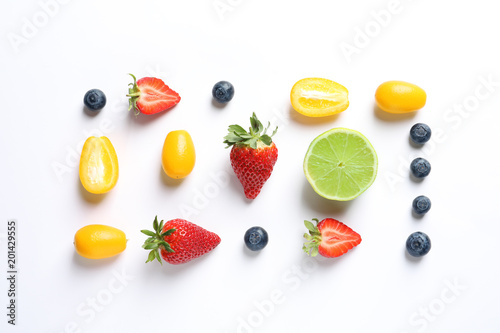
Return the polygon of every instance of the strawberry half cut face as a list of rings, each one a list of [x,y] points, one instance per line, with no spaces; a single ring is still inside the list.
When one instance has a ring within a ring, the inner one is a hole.
[[[308,221],[304,222],[309,231],[309,234],[303,234],[307,241],[304,245],[303,250],[312,256],[316,256],[318,253],[327,258],[338,257],[344,254],[362,242],[361,236],[346,225],[339,221],[331,218],[326,218],[320,222],[316,219],[312,219],[317,222],[317,226]]]
[[[129,110],[133,107],[138,112],[145,114],[155,114],[169,109],[179,103],[180,99],[181,99],[178,93],[168,87],[161,79],[150,77],[141,78],[137,82],[135,76],[131,75],[135,81],[130,84],[129,93],[127,96],[129,97]]]

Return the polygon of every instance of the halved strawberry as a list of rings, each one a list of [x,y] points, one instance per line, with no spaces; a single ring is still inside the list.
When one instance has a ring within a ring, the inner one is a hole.
[[[133,77],[134,82],[129,84],[131,87],[127,95],[129,98],[129,111],[133,106],[137,113],[141,112],[144,114],[153,114],[164,111],[176,105],[181,99],[178,93],[168,87],[161,79],[150,77],[146,77],[142,78],[137,81],[135,75],[129,74]]]
[[[313,219],[317,224],[317,226],[308,221],[304,221],[306,228],[309,230],[309,234],[305,233],[304,237],[307,241],[304,243],[303,250],[308,254],[314,257],[319,253],[323,256],[328,258],[340,256],[356,246],[362,241],[361,236],[346,225],[339,221],[331,218],[327,218],[318,223],[318,219]]]

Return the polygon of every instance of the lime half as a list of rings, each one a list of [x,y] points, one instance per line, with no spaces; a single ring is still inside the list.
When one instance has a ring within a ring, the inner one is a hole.
[[[377,155],[373,147],[366,137],[357,131],[345,128],[334,128],[315,138],[310,145],[304,160],[304,172],[307,179],[315,191],[321,196],[330,200],[345,201],[351,200],[357,197],[370,187],[377,175],[378,163]]]

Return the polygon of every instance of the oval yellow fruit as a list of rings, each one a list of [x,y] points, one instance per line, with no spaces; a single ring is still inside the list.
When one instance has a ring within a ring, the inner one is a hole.
[[[124,251],[126,247],[126,237],[124,232],[116,228],[104,225],[94,224],[96,225],[88,225],[78,230],[75,235],[74,240],[74,245],[77,253],[85,258],[94,259],[101,259],[114,256]]]
[[[296,82],[292,88],[290,96],[292,107],[298,112],[309,117],[321,117],[328,116],[339,113],[347,109],[349,105],[348,94],[348,90],[342,85],[336,82],[322,78],[306,78]]]
[[[84,144],[80,159],[79,174],[82,185],[88,191],[95,194],[101,194],[110,191],[117,183],[119,172],[117,155],[113,146],[109,139],[104,136],[100,137],[89,137]]]
[[[391,113],[407,113],[417,111],[426,105],[426,94],[424,90],[416,85],[401,81],[389,81],[381,84],[377,89],[375,95],[375,99],[378,106],[384,111]]]
[[[184,178],[190,174],[194,167],[196,158],[194,145],[191,137],[187,131],[183,130],[169,132],[164,142],[162,153],[162,166],[165,173],[170,177],[176,179]]]

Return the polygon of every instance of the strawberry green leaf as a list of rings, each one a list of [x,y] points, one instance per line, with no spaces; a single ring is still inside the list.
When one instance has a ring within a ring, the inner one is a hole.
[[[172,228],[161,234],[162,239],[163,237],[172,235],[176,230],[175,228]]]
[[[307,229],[312,232],[316,232],[317,231],[317,227],[313,225],[310,221],[305,220],[304,223]]]
[[[159,251],[155,250],[154,253],[155,256],[159,263],[162,265],[162,262],[160,258]]]
[[[155,219],[153,223],[153,228],[157,233],[158,229],[158,220],[156,215],[155,218]]]
[[[170,245],[166,242],[162,242],[161,245],[163,245],[163,246],[167,252],[172,253],[176,252],[170,247]]]
[[[260,123],[255,114],[254,112],[252,115],[252,117],[250,117],[251,127],[252,131],[258,134],[259,132],[259,123]]]
[[[248,143],[249,146],[254,149],[257,149],[257,139],[253,138],[254,139],[250,139]]]
[[[142,233],[148,236],[154,237],[157,235],[153,232],[148,230],[141,230]]]
[[[236,133],[238,135],[242,135],[247,134],[246,130],[242,127],[238,125],[230,125],[229,127],[229,131],[232,132]]]
[[[155,250],[151,250],[148,256],[148,258],[146,262],[147,263],[152,261],[155,260],[155,255],[156,251]]]
[[[260,138],[261,141],[268,146],[270,146],[272,143],[272,138],[269,136],[265,134],[266,135],[262,135]]]
[[[143,246],[143,248],[147,250],[156,249],[158,248],[158,244],[156,243],[145,243]]]

